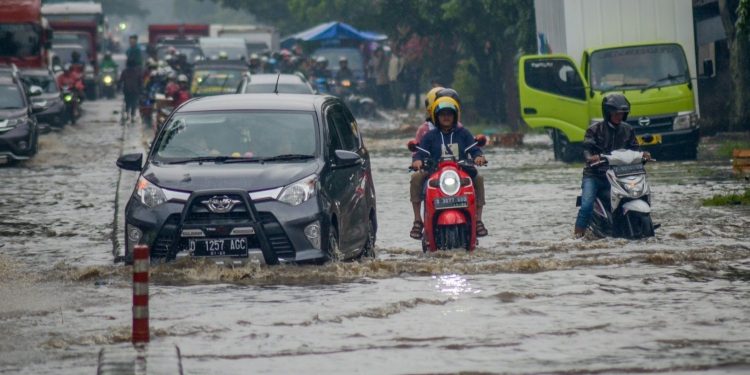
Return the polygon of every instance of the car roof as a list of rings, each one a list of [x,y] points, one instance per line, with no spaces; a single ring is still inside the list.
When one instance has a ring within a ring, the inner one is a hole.
[[[12,85],[17,86],[17,82],[13,80],[13,78],[9,75],[0,75],[0,85]]]
[[[31,75],[38,76],[46,76],[50,75],[51,72],[47,69],[40,69],[42,68],[35,69],[31,68],[33,69],[24,69],[19,73],[23,76],[27,76]]]
[[[230,95],[221,95],[202,97],[192,100],[179,108],[178,112],[222,111],[247,110],[279,110],[302,111],[315,111],[324,102],[335,98],[331,96],[316,95],[310,94],[234,94]]]
[[[252,74],[250,77],[250,84],[257,84],[276,83],[277,77],[278,77],[280,83],[288,84],[291,83],[297,83],[304,84],[304,80],[300,76],[293,74],[283,74],[279,75],[275,74]]]
[[[215,68],[226,69],[249,70],[248,66],[245,62],[238,60],[203,60],[201,61],[196,61],[194,64],[194,69],[208,69]]]

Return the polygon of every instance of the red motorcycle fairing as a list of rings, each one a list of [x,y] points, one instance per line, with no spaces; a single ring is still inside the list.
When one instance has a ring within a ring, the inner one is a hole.
[[[436,171],[430,175],[426,182],[427,186],[424,201],[424,214],[423,251],[429,251],[433,252],[438,250],[438,244],[435,237],[442,230],[451,230],[459,228],[458,232],[466,235],[462,247],[469,251],[473,251],[477,243],[476,230],[476,198],[473,183],[469,175],[461,169],[456,161],[441,161]],[[439,182],[441,174],[449,170],[453,170],[458,174],[461,184],[459,191],[451,196],[445,194],[439,187]],[[465,197],[466,201],[465,207],[436,208],[435,200],[450,197]]]
[[[446,210],[439,213],[437,224],[440,225],[453,225],[466,224],[466,218],[463,213],[457,210]]]

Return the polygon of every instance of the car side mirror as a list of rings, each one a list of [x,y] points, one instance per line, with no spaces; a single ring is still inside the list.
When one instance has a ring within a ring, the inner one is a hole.
[[[363,159],[356,153],[351,151],[341,150],[336,150],[335,155],[336,163],[334,167],[337,168],[345,168],[354,166],[359,165],[363,163]]]
[[[142,159],[143,157],[141,153],[136,153],[132,154],[126,154],[119,157],[116,163],[119,168],[126,170],[137,171],[141,171],[142,167]]]
[[[407,149],[412,152],[416,152],[417,150],[417,144],[416,140],[410,140],[407,144]]]
[[[706,79],[707,78],[714,76],[714,68],[713,61],[709,59],[707,59],[703,61],[703,75]]]
[[[41,87],[35,85],[31,85],[29,89],[29,93],[28,96],[31,97],[39,96],[43,94],[43,91]]]

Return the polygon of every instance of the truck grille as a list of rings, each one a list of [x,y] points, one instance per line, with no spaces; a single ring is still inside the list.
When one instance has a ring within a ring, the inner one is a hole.
[[[673,123],[676,115],[668,115],[666,116],[644,116],[638,117],[634,116],[628,118],[627,123],[632,126],[637,135],[649,133],[652,134],[657,134],[667,132],[671,132],[673,128]],[[647,118],[650,120],[648,125],[642,126],[640,119]]]

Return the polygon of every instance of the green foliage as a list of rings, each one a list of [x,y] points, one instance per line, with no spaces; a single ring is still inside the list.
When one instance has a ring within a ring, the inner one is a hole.
[[[728,159],[732,158],[734,148],[735,149],[750,149],[750,141],[745,141],[739,140],[737,141],[728,141],[721,144],[718,149],[716,155],[721,158]]]
[[[464,111],[462,113],[462,121],[465,123],[472,123],[477,120],[478,114],[475,109],[477,105],[477,98],[475,94],[474,89],[479,86],[479,78],[471,71],[476,71],[476,66],[472,59],[460,60],[456,67],[454,75],[454,81],[452,87],[460,93],[462,93],[461,100]]]
[[[736,10],[737,14],[737,20],[736,22],[737,32],[746,36],[750,36],[750,26],[747,24],[750,23],[750,0],[740,0]]]
[[[740,205],[750,205],[750,189],[746,189],[744,194],[737,194],[715,195],[711,198],[704,200],[703,203],[704,206],[717,206]]]

